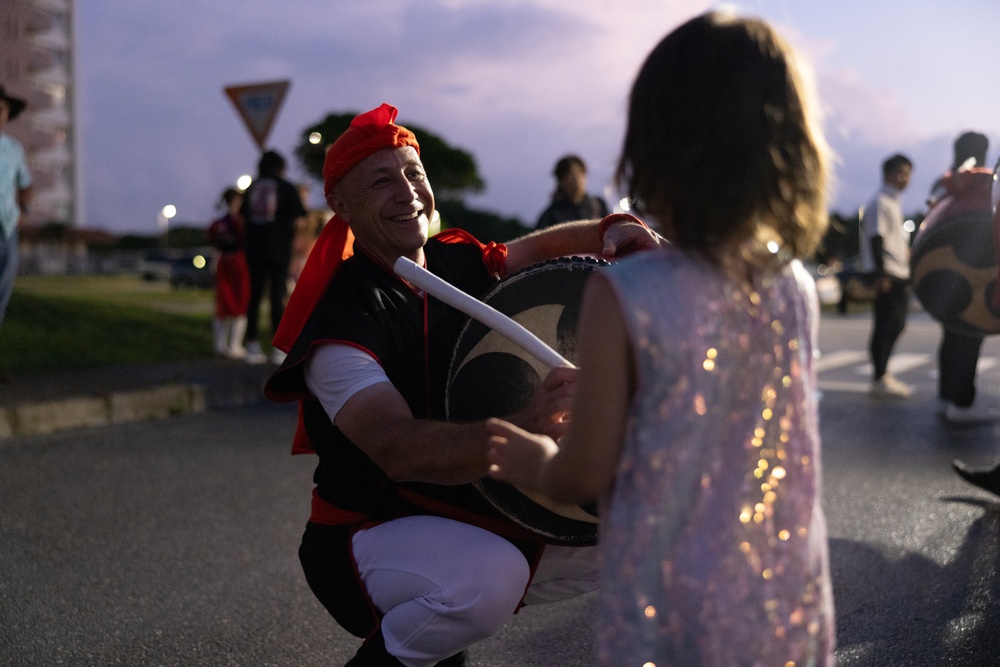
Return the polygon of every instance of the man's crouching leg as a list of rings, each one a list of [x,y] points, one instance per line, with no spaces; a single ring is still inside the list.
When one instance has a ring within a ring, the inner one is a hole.
[[[516,609],[528,583],[530,568],[524,556],[512,543],[485,530],[453,520],[428,516],[413,516],[390,521],[356,533],[352,540],[352,549],[362,581],[371,600],[382,615],[381,632],[386,652],[406,667],[432,667],[445,659],[445,665],[462,665],[460,654],[467,647],[498,632]]]

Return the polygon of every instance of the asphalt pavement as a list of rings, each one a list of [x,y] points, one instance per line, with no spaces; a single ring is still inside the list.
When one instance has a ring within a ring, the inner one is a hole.
[[[305,586],[295,553],[306,515],[314,458],[288,456],[296,409],[263,401],[260,388],[273,367],[210,359],[204,362],[15,378],[0,386],[0,407],[17,428],[27,423],[18,411],[87,399],[104,406],[105,422],[84,428],[62,421],[56,430],[0,437],[0,666],[170,665],[179,667],[339,665],[352,655],[358,642],[336,626]],[[841,667],[1000,667],[1000,497],[970,486],[951,472],[953,458],[987,466],[1000,458],[1000,423],[958,427],[935,414],[935,353],[940,327],[922,315],[912,316],[892,362],[899,377],[914,386],[914,397],[899,402],[868,397],[864,345],[870,323],[864,315],[825,317],[820,331],[824,506],[829,527],[831,568],[837,613],[838,663]],[[477,667],[583,666],[592,664],[594,597],[586,596],[569,602],[524,609],[496,636],[471,647]],[[978,382],[981,402],[1000,406],[1000,336],[991,336],[984,345]],[[140,405],[165,387],[185,387],[194,398],[185,409],[176,394],[165,392],[168,409],[111,418],[113,405]]]

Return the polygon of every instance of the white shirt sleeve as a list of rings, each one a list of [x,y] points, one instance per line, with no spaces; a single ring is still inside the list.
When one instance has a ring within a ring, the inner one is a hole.
[[[322,345],[313,350],[305,364],[304,375],[307,388],[320,402],[332,422],[349,399],[358,392],[370,386],[389,380],[383,368],[369,353],[350,345],[333,343]]]

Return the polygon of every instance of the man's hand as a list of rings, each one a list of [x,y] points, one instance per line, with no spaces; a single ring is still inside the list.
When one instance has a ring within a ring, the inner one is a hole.
[[[537,389],[526,407],[508,419],[520,428],[533,433],[541,433],[557,440],[568,429],[570,408],[576,391],[579,369],[561,366],[552,369]]]

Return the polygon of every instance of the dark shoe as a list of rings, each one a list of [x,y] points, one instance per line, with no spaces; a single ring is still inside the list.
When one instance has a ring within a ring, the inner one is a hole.
[[[959,460],[954,460],[952,465],[957,474],[965,480],[978,487],[997,495],[1000,495],[1000,466],[996,466],[992,468],[978,469],[969,467]]]
[[[387,652],[381,630],[380,630],[363,644],[352,659],[346,663],[344,667],[405,667],[401,662]]]
[[[436,667],[472,667],[472,663],[469,662],[468,657],[468,652],[464,650],[459,653],[437,663]]]
[[[365,642],[355,655],[344,667],[404,667],[400,661],[386,651],[382,631],[379,631],[366,642]],[[465,650],[437,663],[437,667],[473,667],[468,660],[468,654]]]

